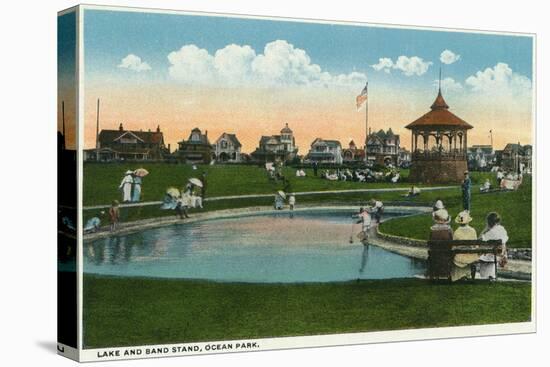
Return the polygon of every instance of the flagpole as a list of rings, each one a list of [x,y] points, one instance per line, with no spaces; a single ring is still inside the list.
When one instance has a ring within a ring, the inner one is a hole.
[[[368,162],[368,156],[367,152],[368,142],[368,114],[369,98],[367,97],[366,103],[365,110],[365,131],[366,135],[365,144],[365,162]],[[366,85],[367,91],[367,96],[368,96],[368,81]]]

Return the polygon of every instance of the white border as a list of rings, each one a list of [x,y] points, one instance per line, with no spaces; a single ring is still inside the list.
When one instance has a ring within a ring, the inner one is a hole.
[[[78,16],[77,28],[78,32],[78,72],[77,76],[78,90],[77,128],[78,134],[77,156],[78,166],[78,223],[82,222],[82,203],[83,156],[80,150],[84,145],[84,107],[84,10],[95,10],[183,15],[208,16],[321,24],[332,24],[367,27],[427,30],[432,31],[500,35],[532,37],[533,41],[533,63],[532,76],[533,88],[532,97],[533,167],[532,183],[533,187],[532,200],[532,237],[533,265],[531,293],[531,322],[472,326],[464,326],[354,333],[241,340],[237,341],[216,341],[206,342],[89,349],[83,349],[83,327],[82,323],[83,303],[83,243],[82,225],[78,225],[77,234],[77,242],[78,326],[78,361],[82,362],[136,359],[203,354],[213,354],[243,352],[247,350],[204,351],[205,345],[224,344],[243,342],[258,342],[260,347],[252,351],[258,351],[351,345],[373,343],[394,342],[480,336],[490,336],[532,333],[536,333],[536,286],[537,282],[536,271],[536,178],[537,173],[536,154],[537,147],[536,140],[536,84],[536,34],[532,33],[512,32],[406,25],[344,21],[264,16],[224,13],[156,9],[116,6],[82,4],[76,7]],[[182,345],[196,345],[203,348],[203,352],[185,352],[146,356],[126,356],[99,358],[98,353],[119,351],[122,355],[124,350],[134,349],[143,351],[147,348],[169,348]],[[58,13],[60,14],[69,11],[73,8]]]
[[[77,88],[78,92],[77,99],[78,103],[77,112],[78,130],[77,161],[77,205],[78,210],[77,219],[78,226],[77,227],[77,282],[78,286],[77,291],[77,334],[78,360],[81,360],[81,356],[83,348],[83,224],[83,170],[83,161],[84,133],[84,37],[83,33],[84,28],[83,7],[77,6],[77,31],[78,43],[77,47],[78,51],[77,58]]]

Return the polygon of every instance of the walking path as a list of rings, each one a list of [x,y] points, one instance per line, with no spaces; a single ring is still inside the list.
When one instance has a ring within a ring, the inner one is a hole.
[[[361,189],[339,190],[316,191],[298,192],[294,193],[295,196],[316,195],[330,194],[347,193],[373,193],[380,192],[378,193],[391,192],[404,192],[408,189],[405,187],[400,187],[396,188],[381,188]],[[258,194],[240,195],[226,196],[208,197],[203,200],[206,202],[213,201],[237,199],[273,197],[273,193],[269,194]],[[163,201],[148,201],[150,202],[128,203],[124,203],[119,206],[121,207],[137,207],[144,206],[161,205]],[[423,191],[435,191],[449,189],[458,189],[460,186],[437,186],[433,187],[427,187],[420,189]],[[105,204],[104,205],[86,206],[82,208],[85,210],[91,210],[108,208],[111,204]]]

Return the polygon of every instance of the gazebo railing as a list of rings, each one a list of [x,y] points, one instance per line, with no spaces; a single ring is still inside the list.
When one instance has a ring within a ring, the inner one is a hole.
[[[416,151],[412,153],[413,159],[420,160],[424,159],[429,160],[439,159],[444,160],[466,160],[467,158],[466,152],[452,152],[444,151],[440,152],[426,151]]]

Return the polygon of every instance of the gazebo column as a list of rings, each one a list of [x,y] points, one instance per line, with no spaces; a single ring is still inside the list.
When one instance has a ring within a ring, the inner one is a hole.
[[[463,155],[466,155],[467,153],[467,131],[464,131],[464,142]]]

